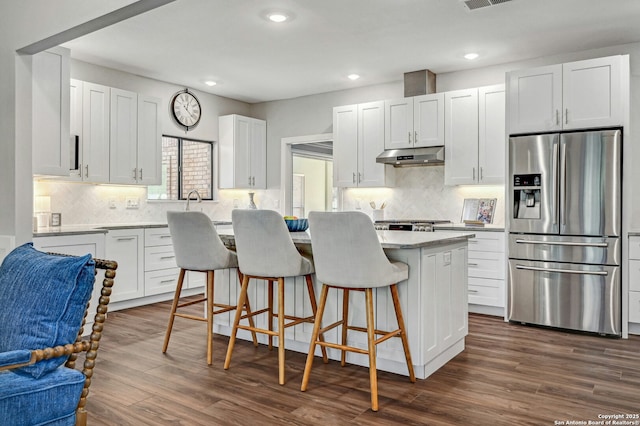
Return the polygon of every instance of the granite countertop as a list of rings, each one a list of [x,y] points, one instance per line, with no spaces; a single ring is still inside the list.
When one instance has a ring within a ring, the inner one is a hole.
[[[445,230],[453,230],[458,231],[462,230],[470,232],[504,232],[505,230],[504,226],[495,225],[491,224],[486,224],[483,226],[477,226],[467,225],[463,223],[449,223],[445,224],[435,224],[433,229],[438,231]]]
[[[141,222],[139,223],[122,223],[100,224],[66,225],[55,227],[41,228],[34,232],[33,233],[33,237],[57,236],[69,235],[75,235],[101,233],[106,233],[110,230],[125,229],[148,228],[157,228],[168,227],[167,223],[157,222]],[[216,220],[212,221],[215,226],[227,225],[231,225],[231,221],[221,221]]]
[[[473,232],[463,233],[454,233],[440,232],[436,233],[428,232],[385,231],[384,231],[377,231],[380,242],[384,249],[409,249],[425,247],[430,247],[463,242],[476,236]],[[291,232],[290,234],[294,243],[301,245],[312,244],[309,232]],[[232,230],[221,230],[219,234],[222,240],[226,243],[233,246],[236,242]]]

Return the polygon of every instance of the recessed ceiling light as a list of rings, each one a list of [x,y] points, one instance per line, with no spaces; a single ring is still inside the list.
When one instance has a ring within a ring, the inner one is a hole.
[[[347,76],[350,80],[356,80],[360,78],[360,75],[356,74],[351,74]]]
[[[478,58],[479,55],[476,53],[469,53],[464,55],[464,58],[468,60],[473,60],[477,58]]]
[[[206,85],[211,87],[216,85],[217,83],[214,81],[205,81],[205,83]]]
[[[288,11],[282,10],[268,10],[262,13],[263,17],[271,22],[277,23],[281,23],[285,22],[290,21],[294,18],[294,14]]]

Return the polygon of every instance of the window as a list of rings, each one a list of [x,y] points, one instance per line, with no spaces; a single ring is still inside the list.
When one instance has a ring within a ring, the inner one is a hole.
[[[213,142],[163,135],[162,142],[162,185],[148,186],[148,200],[185,200],[188,193],[192,190],[197,190],[203,200],[213,200]]]

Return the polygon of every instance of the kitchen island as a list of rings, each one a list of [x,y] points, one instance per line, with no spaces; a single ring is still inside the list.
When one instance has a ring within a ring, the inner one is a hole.
[[[473,233],[377,231],[384,251],[390,259],[409,264],[409,278],[398,285],[416,377],[422,379],[426,378],[458,354],[464,350],[464,339],[468,332],[467,271],[467,239],[474,237]],[[391,339],[377,346],[377,366],[379,370],[408,375],[400,339]],[[311,312],[303,276],[285,280],[285,293],[286,313],[298,316],[310,316]],[[389,291],[387,287],[374,290],[377,329],[396,329],[394,309]],[[236,301],[239,289],[235,271],[216,271],[215,300],[223,303]],[[286,349],[307,353],[313,325],[305,323],[286,330]],[[350,323],[365,327],[364,295],[353,291],[349,297],[357,300],[350,307]],[[330,294],[324,317],[325,325],[336,321],[340,314],[342,294],[338,291]],[[259,283],[249,287],[252,310],[256,310],[267,305],[267,285]],[[300,251],[312,254],[310,235],[305,232],[291,233],[293,241]],[[232,315],[225,314],[216,316],[214,326],[217,333],[229,335],[231,330]],[[347,344],[364,348],[367,344],[365,333],[351,332]],[[368,366],[368,360],[364,354],[347,353],[347,362],[359,365]],[[219,234],[227,246],[233,247],[234,239],[232,230],[220,230]],[[334,329],[324,335],[326,340],[337,342],[339,329]],[[328,349],[330,359],[340,360],[340,351]],[[238,338],[250,340],[250,334],[239,329]],[[257,317],[258,326],[266,327],[266,316]],[[315,281],[316,293],[320,292],[321,283]],[[260,343],[266,343],[266,336],[259,336]]]

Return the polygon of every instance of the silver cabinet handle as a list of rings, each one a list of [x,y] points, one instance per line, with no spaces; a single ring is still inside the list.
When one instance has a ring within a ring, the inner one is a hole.
[[[605,276],[609,275],[607,271],[587,271],[566,269],[550,268],[527,266],[516,264],[516,269],[525,270],[530,270],[535,271],[546,272],[563,273],[585,275],[592,275]]]
[[[605,243],[599,243],[593,242],[595,243],[585,242],[573,242],[551,241],[542,241],[532,240],[516,239],[516,243],[521,244],[547,245],[569,246],[590,247],[596,247],[607,248],[609,244]]]
[[[143,170],[141,167],[139,170],[139,180],[142,180],[143,178]]]
[[[134,168],[133,171],[133,179],[134,181],[137,180],[137,168]]]
[[[482,181],[483,179],[483,167],[479,167],[479,180]]]
[[[162,236],[158,236],[161,238],[171,238],[171,235],[160,235]]]
[[[361,183],[362,181],[362,176],[360,172],[358,172],[358,183]]]
[[[556,125],[559,125],[560,124],[559,117],[559,111],[560,110],[556,109],[556,117],[554,118],[556,118],[555,122],[556,120]]]
[[[135,237],[119,237],[121,238],[116,238],[116,241],[130,241],[135,239]]]
[[[417,145],[418,141],[418,135],[417,131],[414,131],[414,143],[416,143]]]
[[[255,176],[253,176],[252,179],[252,186],[255,186]]]
[[[167,259],[171,259],[175,258],[175,255],[171,256],[161,256],[160,259],[163,260]]]
[[[468,293],[478,293],[478,291],[476,290],[468,289]]]
[[[473,167],[472,169],[473,177],[472,175],[472,180],[474,180],[475,182],[476,176],[475,172],[475,167]]]
[[[566,108],[565,111],[565,124],[568,124],[568,108]]]
[[[251,186],[251,176],[249,176],[248,179],[248,185]]]
[[[469,262],[468,265],[469,266],[478,266],[478,263],[473,263]]]
[[[85,176],[87,179],[89,175],[88,171],[89,167],[88,163],[86,166],[85,164]]]
[[[355,171],[353,174],[352,183],[356,183],[356,176]]]
[[[408,132],[408,143],[411,144],[411,132]]]
[[[176,281],[175,279],[166,279],[168,280],[164,280],[160,281],[160,284],[168,283],[172,283]]]

